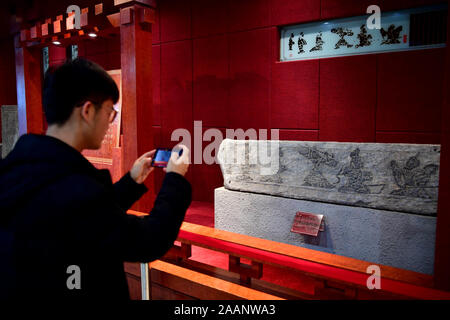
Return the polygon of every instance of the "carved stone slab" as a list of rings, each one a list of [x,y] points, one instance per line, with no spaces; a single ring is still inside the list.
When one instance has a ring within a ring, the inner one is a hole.
[[[2,123],[2,158],[5,158],[7,155],[13,148],[15,144],[19,137],[18,109],[17,105],[4,105],[1,107]]]
[[[437,207],[440,149],[440,145],[358,143],[278,141],[252,141],[224,139],[219,149],[218,158],[224,179],[224,185],[226,189],[273,195],[290,198],[396,211],[426,215],[436,215]],[[271,156],[263,158],[264,152]],[[270,168],[270,175],[266,168]],[[269,157],[270,163],[266,162]]]

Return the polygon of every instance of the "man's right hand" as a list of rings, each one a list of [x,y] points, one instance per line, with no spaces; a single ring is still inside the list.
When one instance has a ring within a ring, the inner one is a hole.
[[[183,176],[185,175],[189,167],[189,150],[186,146],[182,145],[178,145],[178,146],[174,148],[167,166],[165,169],[166,172],[174,172],[179,174]],[[178,153],[177,149],[182,149],[183,151],[182,155],[180,157],[179,155],[179,151]]]

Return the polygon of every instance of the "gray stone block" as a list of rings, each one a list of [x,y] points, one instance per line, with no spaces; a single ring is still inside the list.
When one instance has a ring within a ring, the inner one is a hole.
[[[2,123],[2,145],[1,152],[2,158],[5,158],[8,154],[14,147],[15,144],[19,137],[18,107],[14,105],[4,105],[1,107]]]
[[[218,158],[224,178],[224,186],[230,190],[251,192],[297,199],[309,200],[353,206],[388,210],[436,216],[438,191],[440,151],[440,145],[320,142],[232,140],[225,138],[219,149]],[[266,153],[271,155],[263,157]]]
[[[427,216],[358,207],[352,207],[334,204],[316,202],[243,192],[230,191],[222,187],[215,190],[215,228],[228,231],[303,247],[372,262],[376,264],[382,264],[428,274],[433,274],[436,218]],[[295,215],[298,211],[324,215],[325,225],[325,230],[315,237],[290,232]]]

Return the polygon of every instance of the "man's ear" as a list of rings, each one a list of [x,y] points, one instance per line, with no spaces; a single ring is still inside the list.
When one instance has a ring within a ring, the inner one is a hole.
[[[89,101],[86,101],[80,108],[80,113],[81,119],[89,123],[90,122],[91,122],[94,117],[96,112],[95,107],[93,103]]]

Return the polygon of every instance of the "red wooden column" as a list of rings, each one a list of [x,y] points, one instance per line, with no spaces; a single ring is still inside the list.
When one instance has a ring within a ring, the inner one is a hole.
[[[17,101],[18,107],[19,135],[27,133],[35,133],[39,134],[43,133],[44,129],[43,122],[44,124],[42,104],[42,86],[43,72],[42,49],[38,47],[22,47],[19,42],[20,36],[15,36],[15,53],[16,75]]]
[[[142,154],[155,148],[153,141],[152,128],[152,112],[153,102],[151,81],[152,77],[152,26],[154,14],[154,9],[150,7],[137,5],[120,9],[121,62],[122,82],[122,126],[123,130],[122,161],[122,168],[126,172],[131,168],[135,160]],[[147,212],[152,208],[154,197],[154,181],[152,173],[145,183],[150,190],[133,208],[138,211]]]
[[[450,16],[449,14],[447,25],[447,38],[445,76],[444,91],[444,101],[442,111],[441,153],[440,164],[440,171],[439,192],[436,237],[435,257],[434,270],[435,287],[444,290],[450,291]]]

